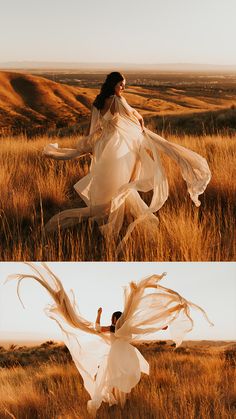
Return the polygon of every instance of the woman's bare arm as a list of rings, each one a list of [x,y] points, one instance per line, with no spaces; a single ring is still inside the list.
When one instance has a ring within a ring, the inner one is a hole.
[[[133,111],[134,116],[138,119],[141,126],[142,130],[144,130],[144,121],[142,116],[138,111],[134,110]]]
[[[100,307],[97,312],[96,322],[95,323],[95,327],[96,331],[101,332],[109,332],[110,330],[110,326],[101,326],[100,323],[101,316],[102,312],[102,308]]]

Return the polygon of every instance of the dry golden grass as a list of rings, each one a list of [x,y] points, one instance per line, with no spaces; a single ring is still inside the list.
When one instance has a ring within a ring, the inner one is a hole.
[[[143,354],[150,364],[150,376],[143,376],[140,382],[132,391],[123,410],[118,406],[110,407],[103,403],[97,414],[97,419],[106,419],[110,418],[119,419],[147,418],[152,419],[213,419],[223,419],[236,417],[235,367],[232,358],[226,357],[224,353],[214,348],[206,350],[198,350],[196,346],[192,349],[185,349],[174,351],[169,349],[165,350],[147,346],[142,349]],[[37,418],[45,419],[52,418],[62,418],[81,419],[88,418],[86,407],[89,396],[83,387],[81,379],[73,363],[65,361],[64,365],[52,360],[46,363],[33,364],[24,368],[20,366],[2,369],[0,373],[0,418],[30,419]]]
[[[22,136],[15,138],[3,138],[0,143],[0,188],[1,192],[0,201],[0,260],[101,260],[105,261],[116,260],[115,251],[115,243],[106,244],[96,225],[86,221],[71,229],[49,235],[44,234],[44,225],[51,216],[64,209],[84,205],[73,189],[73,184],[89,171],[89,159],[83,158],[65,162],[46,159],[41,152],[45,144],[58,141],[62,145],[71,145],[78,139],[74,138],[59,140],[46,137],[29,140]],[[123,252],[119,256],[118,260],[131,261],[137,260],[148,261],[152,260],[167,261],[227,261],[235,259],[235,221],[234,217],[235,203],[235,184],[233,175],[236,163],[235,138],[224,136],[181,137],[171,136],[168,139],[190,148],[207,158],[212,172],[212,179],[205,193],[200,197],[202,204],[200,208],[195,207],[186,193],[186,187],[175,164],[166,157],[164,162],[170,186],[170,197],[158,214],[160,222],[159,227],[150,238],[143,227],[135,229]]]

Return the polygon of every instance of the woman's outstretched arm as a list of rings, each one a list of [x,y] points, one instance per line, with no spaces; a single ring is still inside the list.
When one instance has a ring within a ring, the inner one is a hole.
[[[101,326],[100,323],[102,311],[102,308],[100,307],[97,312],[96,322],[95,323],[95,327],[96,331],[101,332],[109,332],[110,330],[110,326]]]

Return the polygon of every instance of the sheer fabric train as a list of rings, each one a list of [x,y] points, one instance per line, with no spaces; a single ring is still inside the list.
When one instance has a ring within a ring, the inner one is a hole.
[[[79,140],[75,149],[58,148],[58,144],[50,144],[45,147],[44,154],[49,157],[66,160],[81,156],[86,153],[92,153],[92,161],[89,174],[84,177],[73,186],[88,207],[71,209],[60,212],[50,219],[46,226],[47,231],[74,225],[84,218],[91,218],[97,221],[103,234],[107,239],[111,236],[117,238],[121,229],[125,212],[129,210],[134,220],[129,226],[122,243],[124,243],[135,226],[141,221],[151,221],[151,229],[158,220],[154,213],[162,207],[168,196],[168,182],[159,157],[159,152],[163,152],[177,162],[191,198],[196,206],[201,205],[198,196],[203,193],[211,177],[210,171],[206,160],[196,153],[179,145],[170,142],[146,128],[142,131],[139,122],[133,113],[134,109],[130,107],[124,98],[114,95],[110,109],[102,116],[96,107],[92,108],[90,131],[89,135]],[[139,192],[153,191],[152,199],[149,206],[141,199]]]
[[[155,339],[155,334],[168,325],[172,340],[179,346],[185,335],[193,329],[193,322],[190,310],[195,309],[201,312],[207,321],[211,324],[204,310],[181,296],[176,292],[159,284],[165,273],[161,275],[153,275],[143,279],[139,283],[132,282],[124,288],[124,301],[123,314],[117,322],[114,333],[100,332],[95,329],[94,324],[81,316],[73,294],[70,296],[66,293],[60,280],[48,267],[45,263],[38,265],[27,263],[32,269],[32,274],[18,274],[10,276],[9,279],[18,279],[17,293],[20,299],[19,286],[22,279],[31,278],[39,282],[48,292],[53,300],[53,304],[46,307],[46,314],[56,322],[62,330],[64,341],[70,352],[76,366],[83,379],[84,386],[91,398],[87,406],[90,414],[96,417],[96,413],[102,402],[106,402],[110,405],[119,403],[123,406],[126,400],[126,396],[139,381],[142,373],[149,374],[149,364],[133,344],[136,341],[151,337]],[[85,342],[89,335],[93,338],[92,342]]]

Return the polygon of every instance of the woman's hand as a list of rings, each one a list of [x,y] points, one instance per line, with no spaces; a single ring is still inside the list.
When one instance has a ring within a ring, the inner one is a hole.
[[[133,112],[134,115],[138,120],[141,126],[143,132],[144,130],[144,120],[141,114],[135,110]]]
[[[95,323],[95,327],[97,331],[100,331],[100,322],[102,311],[102,307],[100,307],[97,312],[96,322]]]

